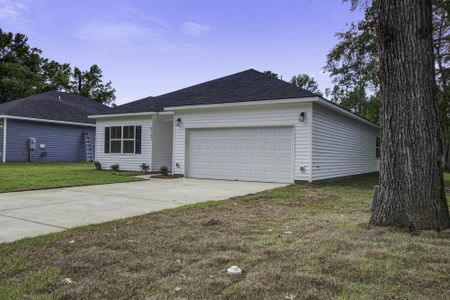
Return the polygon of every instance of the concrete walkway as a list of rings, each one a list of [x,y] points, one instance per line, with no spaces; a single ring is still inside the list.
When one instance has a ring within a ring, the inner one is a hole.
[[[283,184],[252,182],[213,180],[193,179],[179,178],[181,179],[153,179],[145,181],[126,183],[31,191],[0,194],[0,243],[14,241],[22,238],[60,231],[73,227],[104,222],[122,218],[140,215],[159,210],[210,200],[221,200],[284,186]]]

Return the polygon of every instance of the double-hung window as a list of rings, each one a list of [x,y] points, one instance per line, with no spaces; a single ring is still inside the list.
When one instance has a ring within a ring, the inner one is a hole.
[[[110,128],[111,133],[111,137],[110,144],[111,153],[122,153],[122,127],[120,126],[114,126]]]
[[[135,126],[124,126],[122,127],[123,135],[123,153],[135,153]]]
[[[110,127],[105,127],[105,140],[104,151],[105,153],[120,154],[141,154],[141,136],[142,126],[112,126]]]

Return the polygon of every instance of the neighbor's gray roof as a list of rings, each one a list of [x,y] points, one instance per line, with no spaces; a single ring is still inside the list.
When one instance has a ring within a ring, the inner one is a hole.
[[[155,97],[149,97],[125,104],[114,108],[103,114],[118,114],[144,112],[158,112],[163,111],[164,107],[191,105],[216,104],[255,101],[292,98],[313,97],[317,95],[309,91],[299,88],[292,84],[272,77],[253,69],[249,69],[241,72],[199,84]]]
[[[86,97],[73,94],[55,91],[47,92],[0,104],[0,115],[5,115],[32,118],[81,123],[95,123],[95,120],[86,118],[89,115],[98,114],[109,110],[110,108]]]

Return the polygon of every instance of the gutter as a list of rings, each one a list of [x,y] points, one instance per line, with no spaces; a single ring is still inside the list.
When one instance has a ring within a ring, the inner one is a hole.
[[[93,115],[88,115],[88,118],[91,119],[107,118],[116,117],[122,117],[135,116],[139,116],[154,115],[158,113],[156,112],[139,112],[135,113],[131,113],[115,114],[111,114]]]
[[[357,120],[368,125],[377,129],[380,129],[380,126],[348,110],[336,104],[321,97],[318,97],[317,103],[322,105],[330,109],[341,113],[349,117]]]
[[[169,111],[186,110],[192,109],[215,108],[225,108],[229,107],[252,106],[263,105],[274,104],[278,104],[301,103],[312,102],[317,101],[318,97],[305,97],[303,98],[277,99],[271,100],[259,100],[255,101],[237,102],[226,103],[214,104],[202,104],[196,105],[174,106],[164,107],[164,111]]]
[[[22,120],[27,121],[31,121],[48,123],[63,124],[68,125],[85,126],[94,127],[97,125],[90,123],[74,122],[45,119],[33,118],[16,116],[8,115],[0,115],[0,118],[4,118],[6,124],[6,119]]]
[[[315,97],[294,98],[286,99],[265,100],[259,101],[235,102],[231,103],[211,104],[196,105],[176,106],[165,107],[163,111],[173,111],[186,110],[216,108],[226,108],[235,107],[263,105],[278,104],[301,103],[305,103],[309,102],[316,103],[351,118],[361,122],[372,127],[379,129],[380,127],[376,124],[362,117],[357,115],[350,111],[342,107],[319,96]]]

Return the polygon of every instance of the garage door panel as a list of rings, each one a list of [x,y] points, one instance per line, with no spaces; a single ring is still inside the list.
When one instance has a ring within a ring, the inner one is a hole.
[[[278,182],[293,182],[293,136],[291,127],[274,127],[272,128],[237,128],[215,129],[198,129],[190,130],[188,134],[188,166],[187,175],[191,177],[221,179]]]

